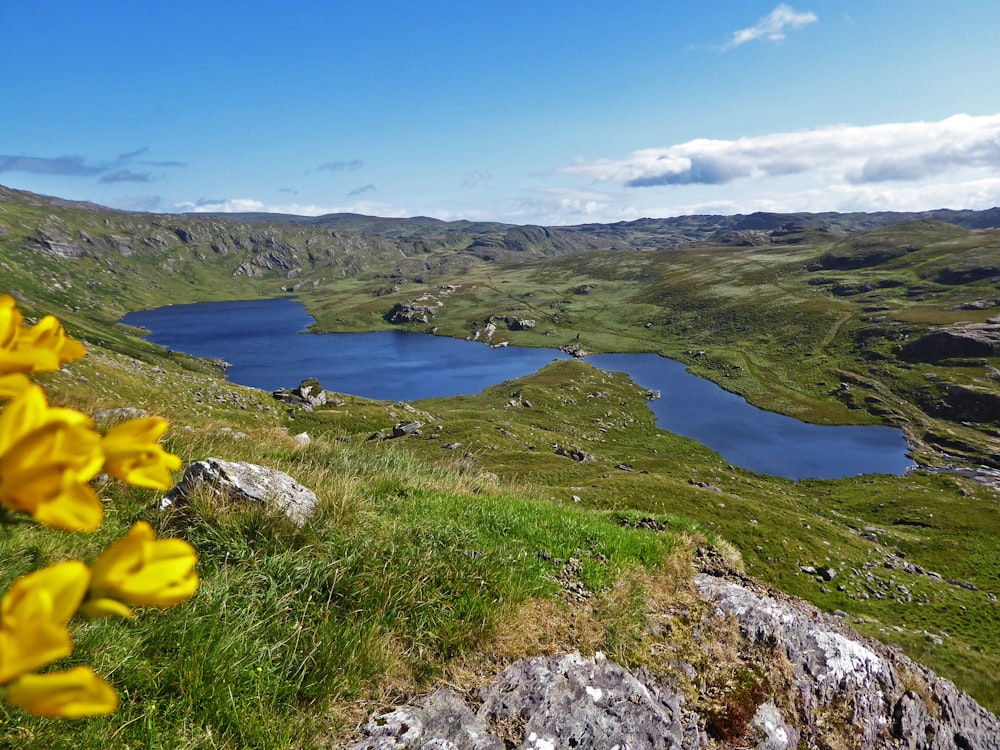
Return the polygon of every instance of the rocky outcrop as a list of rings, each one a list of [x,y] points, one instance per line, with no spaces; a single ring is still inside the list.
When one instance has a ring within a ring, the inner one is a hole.
[[[87,250],[77,242],[72,239],[67,232],[60,229],[51,229],[47,231],[38,228],[37,232],[36,247],[45,252],[63,258],[72,259],[81,258],[87,255]]]
[[[280,389],[273,392],[272,396],[277,400],[290,405],[300,407],[306,411],[311,411],[315,408],[330,404],[337,405],[341,402],[327,393],[323,388],[319,381],[314,378],[307,378],[301,382],[297,388],[289,390]]]
[[[735,617],[743,634],[756,644],[772,644],[787,656],[797,689],[800,716],[794,722],[806,747],[826,746],[825,728],[833,716],[849,723],[849,735],[859,750],[893,749],[918,750],[995,750],[1000,747],[1000,721],[948,681],[938,677],[895,650],[857,635],[839,621],[800,601],[754,591],[743,585],[704,574],[694,580],[700,595],[715,605],[720,614]]]
[[[957,422],[987,423],[1000,421],[1000,393],[982,388],[952,384],[945,386],[944,397],[927,406],[926,410],[929,414]]]
[[[436,315],[436,308],[428,305],[413,304],[407,303],[397,303],[385,316],[386,321],[393,324],[403,324],[416,322],[425,323],[429,322],[429,319]]]
[[[573,343],[560,346],[559,350],[575,358],[584,358],[590,354],[578,343]]]
[[[316,494],[298,483],[286,473],[246,462],[230,462],[215,458],[189,464],[182,478],[163,498],[160,503],[161,509],[185,505],[196,492],[208,492],[213,502],[223,507],[236,503],[247,503],[258,504],[281,512],[296,524],[301,526],[316,507],[318,500]]]
[[[448,750],[503,750],[508,747],[529,750],[624,748],[631,750],[693,750],[707,746],[707,739],[699,727],[697,714],[685,708],[683,697],[669,690],[661,691],[647,675],[635,676],[599,653],[591,658],[572,653],[553,657],[537,657],[514,663],[481,691],[475,711],[458,693],[449,689],[440,690],[412,706],[399,707],[375,716],[364,728],[365,739],[352,745],[352,750],[401,750],[405,748]]]
[[[901,353],[904,359],[921,362],[932,362],[952,358],[983,357],[1000,356],[1000,324],[968,324],[932,330],[914,341],[904,346]]]
[[[759,750],[848,747],[860,750],[997,750],[1000,746],[1000,721],[949,682],[919,666],[895,650],[856,634],[840,621],[800,601],[758,588],[752,581],[698,575],[694,587],[710,608],[701,621],[707,637],[716,622],[734,622],[746,644],[782,659],[782,684],[765,683],[746,708],[739,734],[719,745],[709,704],[686,698],[671,675],[654,675],[643,667],[629,671],[598,653],[591,658],[574,653],[525,659],[512,664],[472,695],[445,688],[408,704],[377,713],[364,725],[350,750],[472,750],[651,749],[691,750],[713,747],[753,748]],[[697,685],[700,678],[691,665],[677,664],[690,684]]]

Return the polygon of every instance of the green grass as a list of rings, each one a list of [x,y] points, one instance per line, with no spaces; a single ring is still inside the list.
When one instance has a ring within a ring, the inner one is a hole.
[[[32,719],[15,710],[0,711],[0,742],[26,747],[284,747],[316,745],[346,729],[345,718],[356,701],[370,701],[390,685],[416,690],[441,677],[455,660],[467,658],[494,638],[498,624],[531,599],[558,600],[561,562],[579,556],[581,585],[599,596],[636,569],[654,571],[678,552],[678,536],[625,529],[617,517],[533,499],[471,467],[435,467],[399,451],[318,436],[306,448],[296,448],[274,414],[233,408],[249,435],[243,439],[219,424],[218,415],[187,414],[193,431],[175,422],[166,445],[188,461],[213,456],[252,461],[287,471],[320,494],[321,508],[302,529],[261,509],[216,509],[207,498],[196,498],[191,507],[164,513],[155,510],[156,494],[108,481],[97,488],[106,502],[105,526],[94,535],[61,534],[26,523],[5,529],[0,540],[0,585],[38,566],[69,557],[91,559],[138,518],[151,521],[161,534],[182,536],[197,548],[202,586],[190,602],[165,611],[144,611],[134,622],[84,622],[74,626],[75,654],[66,663],[88,663],[113,683],[122,695],[122,708],[110,717],[78,722]],[[107,365],[116,359],[97,352],[89,365],[137,394],[132,404],[174,400],[162,390],[138,397],[151,377],[189,378],[204,391],[212,381],[207,376],[166,368],[160,373],[129,367],[129,378]],[[623,649],[630,641],[612,626],[625,613],[609,612],[604,648]],[[359,406],[379,411],[384,406],[359,400]],[[70,371],[89,371],[80,361]],[[633,619],[642,611],[637,599]]]

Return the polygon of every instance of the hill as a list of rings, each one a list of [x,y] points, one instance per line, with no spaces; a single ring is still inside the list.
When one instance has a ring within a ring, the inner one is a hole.
[[[296,220],[131,214],[2,189],[0,193],[0,281],[31,317],[54,311],[91,354],[45,380],[60,402],[94,413],[127,406],[165,415],[173,422],[167,445],[188,463],[213,456],[277,467],[318,492],[321,509],[302,529],[262,510],[195,505],[195,512],[160,514],[155,493],[102,483],[110,521],[103,537],[72,539],[18,527],[1,540],[4,585],[31,565],[72,553],[85,557],[139,517],[187,538],[199,549],[203,588],[189,607],[146,613],[131,626],[84,624],[75,633],[79,654],[115,681],[126,700],[117,716],[68,727],[3,711],[3,742],[29,747],[184,746],[277,747],[343,745],[376,706],[396,704],[448,682],[470,692],[518,659],[578,649],[673,680],[717,744],[752,737],[751,712],[771,698],[787,717],[808,713],[783,680],[792,658],[726,629],[703,631],[714,606],[699,596],[694,573],[706,570],[803,598],[862,634],[901,648],[997,711],[999,497],[979,465],[996,457],[996,418],[984,409],[997,394],[997,354],[987,347],[996,306],[997,232],[919,217],[846,232],[847,218],[811,225],[801,215],[630,221],[630,227],[536,228],[348,217],[340,228]],[[277,295],[294,289],[325,330],[436,329],[439,335],[471,336],[495,323],[495,342],[665,353],[766,407],[822,422],[888,422],[903,426],[924,465],[963,469],[794,483],[741,470],[702,446],[656,429],[642,388],[573,360],[468,397],[392,405],[339,394],[312,411],[279,404],[270,394],[230,385],[215,364],[164,351],[115,321],[126,310],[175,302]],[[426,296],[441,303],[430,322],[389,322],[388,311]],[[904,678],[912,700],[933,706],[935,693],[916,667]],[[405,419],[426,427],[396,440],[367,439]],[[823,714],[830,726],[850,726],[842,705]],[[666,245],[683,224],[692,237]]]

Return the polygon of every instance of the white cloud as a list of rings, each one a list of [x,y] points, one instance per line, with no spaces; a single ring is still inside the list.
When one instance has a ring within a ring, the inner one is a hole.
[[[396,207],[372,202],[360,201],[344,206],[324,206],[312,204],[269,204],[256,199],[239,198],[220,200],[200,200],[196,202],[183,202],[175,205],[174,209],[179,212],[202,213],[275,213],[302,216],[317,216],[333,213],[355,213],[388,217],[401,217],[411,215]]]
[[[467,174],[461,183],[463,187],[474,187],[482,183],[490,181],[493,177],[492,173],[485,171],[474,171]]]
[[[613,182],[630,188],[687,185],[719,185],[745,180],[760,180],[795,175],[860,184],[891,181],[917,181],[954,171],[1000,168],[1000,114],[988,116],[957,115],[938,122],[894,123],[870,126],[836,126],[798,132],[780,133],[729,140],[699,139],[668,147],[638,150],[625,159],[580,160],[558,171],[586,177],[598,183]]]
[[[1000,205],[1000,178],[985,179],[888,188],[882,185],[868,185],[844,184],[820,188],[797,190],[752,191],[753,194],[672,204],[651,205],[644,208],[641,215],[652,217],[664,217],[697,214],[747,214],[755,212],[791,213],[798,212],[827,212],[921,211],[942,208],[982,210]]]
[[[500,220],[515,223],[529,223],[555,226],[588,223],[603,223],[635,219],[643,215],[633,207],[619,204],[621,196],[596,190],[567,186],[552,186],[532,189],[534,195],[528,198],[506,201],[500,213]]]
[[[799,12],[785,4],[780,4],[766,16],[750,27],[734,32],[730,41],[723,46],[723,51],[740,46],[751,41],[760,40],[774,42],[785,40],[786,30],[794,30],[818,21],[817,16],[811,12]]]

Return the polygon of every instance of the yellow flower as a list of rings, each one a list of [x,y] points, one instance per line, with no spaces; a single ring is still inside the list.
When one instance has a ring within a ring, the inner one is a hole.
[[[118,696],[112,687],[87,667],[76,667],[65,671],[42,674],[25,674],[7,686],[5,701],[40,716],[74,718],[106,714],[115,711],[118,705]]]
[[[56,564],[19,578],[0,599],[0,685],[20,675],[40,668],[71,653],[72,644],[66,625],[78,609],[88,587],[90,572],[84,563],[72,561]]]
[[[168,427],[168,421],[157,417],[148,417],[126,421],[108,430],[102,442],[105,458],[104,471],[136,486],[154,489],[169,489],[172,482],[171,472],[181,468],[181,459],[177,456],[166,452],[157,442]]]
[[[90,591],[81,611],[90,616],[116,615],[131,616],[128,606],[145,606],[168,607],[183,601],[192,595],[198,587],[198,577],[194,570],[197,560],[194,548],[184,540],[174,538],[156,539],[154,531],[148,523],[140,521],[134,524],[125,536],[105,549],[93,565]]]
[[[85,349],[81,343],[67,336],[65,330],[55,317],[47,316],[30,328],[23,327],[24,319],[16,305],[16,300],[9,295],[0,295],[0,374],[40,372],[57,370],[61,365],[85,354]]]
[[[0,400],[5,400],[21,394],[33,383],[24,373],[10,373],[8,374],[0,374]]]
[[[21,350],[29,349],[38,352],[51,352],[56,356],[58,363],[55,369],[68,362],[80,358],[86,354],[86,349],[81,343],[69,337],[58,319],[51,315],[46,315],[37,324],[26,330],[22,329],[19,333],[16,349]]]
[[[66,530],[92,531],[99,527],[102,517],[102,506],[94,491],[87,483],[100,471],[104,458],[101,448],[101,437],[91,429],[92,420],[75,410],[49,407],[39,386],[31,386],[9,402],[0,415],[0,504],[10,510],[28,513],[41,523]]]

